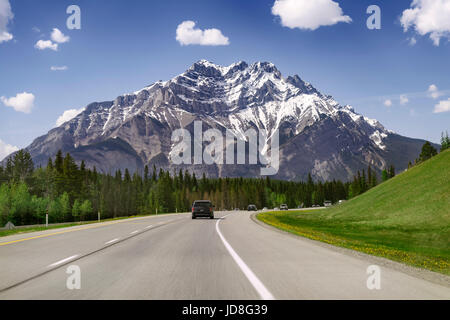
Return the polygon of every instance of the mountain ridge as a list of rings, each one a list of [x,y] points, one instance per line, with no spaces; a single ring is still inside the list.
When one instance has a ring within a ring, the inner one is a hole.
[[[175,166],[170,163],[171,135],[175,129],[184,128],[193,133],[192,122],[202,120],[205,129],[215,128],[223,132],[228,129],[238,139],[245,139],[245,133],[247,129],[264,130],[270,136],[277,129],[280,133],[280,170],[276,177],[284,179],[304,178],[310,171],[316,179],[350,179],[355,173],[370,164],[379,172],[388,164],[386,158],[400,170],[406,168],[408,160],[414,160],[423,140],[412,142],[406,138],[402,143],[400,136],[387,129],[379,122],[356,113],[350,105],[342,106],[330,96],[322,94],[313,86],[296,75],[284,78],[275,65],[269,62],[256,62],[251,64],[241,61],[224,67],[201,59],[183,73],[167,81],[159,81],[132,93],[122,95],[111,101],[91,103],[77,116],[38,138],[27,148],[37,164],[45,165],[48,158],[54,156],[59,149],[73,153],[79,162],[83,156],[90,158],[85,162],[89,166],[96,166],[98,170],[110,172],[123,167],[120,163],[128,164],[131,170],[142,170],[143,166],[157,164],[165,169],[186,169],[212,176],[231,176],[240,175],[257,176],[260,165],[217,165]],[[111,156],[105,156],[95,146],[117,137],[135,152],[126,152],[122,149],[110,152]],[[409,145],[403,156],[389,145],[393,139],[400,145]],[[267,139],[262,150],[267,153],[271,149]],[[416,154],[412,159],[404,157]],[[300,154],[301,149],[308,152]]]

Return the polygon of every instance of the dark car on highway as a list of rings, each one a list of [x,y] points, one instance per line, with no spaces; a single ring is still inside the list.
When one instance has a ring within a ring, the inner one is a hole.
[[[211,201],[207,200],[195,200],[192,206],[192,219],[196,219],[198,217],[209,217],[210,219],[214,219],[214,206]]]
[[[250,211],[257,211],[257,207],[254,205],[252,204],[248,206],[247,210]]]
[[[283,204],[280,206],[280,210],[288,210],[288,208],[287,204]]]

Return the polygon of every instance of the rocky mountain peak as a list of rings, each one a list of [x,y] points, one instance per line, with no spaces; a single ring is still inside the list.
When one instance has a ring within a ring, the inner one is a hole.
[[[179,128],[192,130],[194,121],[202,121],[204,127],[231,131],[237,139],[246,140],[245,133],[248,129],[265,130],[269,135],[278,130],[280,138],[282,168],[279,177],[289,179],[305,178],[310,171],[315,178],[322,179],[338,178],[346,179],[369,164],[381,170],[386,163],[385,158],[394,159],[393,163],[399,168],[405,167],[422,142],[408,141],[383,127],[379,122],[360,115],[350,106],[342,106],[330,96],[324,95],[297,75],[284,78],[274,64],[269,62],[255,62],[250,65],[243,60],[225,67],[206,60],[200,60],[179,76],[163,81],[159,81],[136,92],[122,95],[111,101],[90,104],[79,115],[35,140],[28,148],[36,163],[45,165],[49,157],[53,157],[58,149],[73,154],[75,159],[86,160],[87,165],[94,166],[105,172],[111,172],[117,169],[142,169],[145,164],[172,170],[169,159],[172,146],[171,136],[173,131]],[[241,167],[204,166],[184,169],[193,170],[200,175],[204,172],[211,176],[253,176],[258,170]],[[262,141],[264,151],[269,151],[269,141]]]

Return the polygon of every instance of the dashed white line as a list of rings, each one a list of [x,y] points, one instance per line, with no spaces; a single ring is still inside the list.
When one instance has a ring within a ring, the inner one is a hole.
[[[139,230],[136,230],[130,233],[131,234],[135,234],[139,232]]]
[[[109,241],[105,243],[105,245],[110,244],[114,242],[120,241],[119,240],[119,238],[115,238],[115,239]]]
[[[275,300],[274,296],[270,292],[246,264],[239,256],[234,250],[231,246],[226,240],[222,234],[219,228],[219,224],[222,219],[219,219],[216,224],[216,230],[218,234],[226,248],[241,270],[253,286],[263,300]],[[227,215],[221,218],[225,218]]]
[[[69,261],[74,259],[78,257],[78,255],[73,255],[73,256],[66,258],[54,263],[49,265],[48,267],[54,267]]]
[[[153,225],[148,225],[150,226],[145,227],[145,229],[151,228]]]

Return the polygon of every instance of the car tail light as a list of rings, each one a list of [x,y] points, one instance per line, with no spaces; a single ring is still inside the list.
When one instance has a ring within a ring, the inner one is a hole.
[[[194,212],[194,207],[192,207],[192,212]]]

